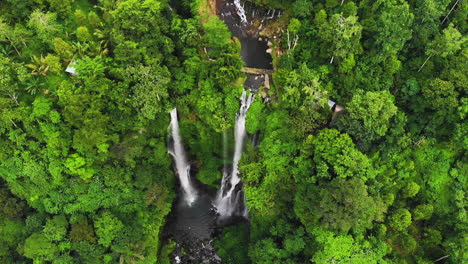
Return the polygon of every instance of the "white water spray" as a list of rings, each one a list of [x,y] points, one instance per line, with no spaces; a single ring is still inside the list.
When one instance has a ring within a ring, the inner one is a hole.
[[[240,18],[242,23],[245,24],[247,23],[247,19],[244,7],[240,4],[240,0],[234,0],[234,4],[236,8],[237,13]]]
[[[190,164],[188,163],[183,145],[179,132],[179,127],[177,113],[177,109],[175,108],[170,112],[171,118],[171,130],[173,142],[172,148],[169,149],[168,152],[173,158],[175,163],[177,172],[184,194],[184,198],[188,205],[190,205],[196,200],[197,196],[195,189],[192,184],[190,178]]]
[[[246,91],[244,91],[240,99],[241,105],[238,115],[237,113],[234,135],[235,133],[235,147],[232,167],[232,171],[230,175],[225,171],[224,171],[220,190],[218,192],[217,198],[215,202],[219,214],[223,217],[228,217],[234,214],[240,203],[244,203],[244,208],[241,213],[245,218],[248,214],[245,205],[245,199],[240,197],[240,191],[235,192],[235,188],[240,182],[238,164],[242,155],[243,146],[246,135],[245,124],[248,109],[254,100],[254,94],[246,95]]]

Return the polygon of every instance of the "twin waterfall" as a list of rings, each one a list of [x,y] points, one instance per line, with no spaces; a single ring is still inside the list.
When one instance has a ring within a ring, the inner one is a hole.
[[[232,171],[229,173],[225,166],[220,188],[215,199],[214,204],[221,218],[226,218],[232,216],[239,216],[248,217],[248,212],[245,203],[245,197],[242,190],[241,180],[239,176],[239,171],[238,167],[242,154],[244,142],[247,134],[245,127],[247,112],[254,99],[254,94],[250,93],[248,96],[245,90],[240,98],[241,104],[240,110],[236,117],[235,129],[234,133],[235,139],[235,146],[232,167]],[[197,194],[194,186],[190,178],[190,165],[187,160],[182,142],[179,133],[179,128],[177,114],[177,109],[171,110],[171,129],[173,145],[169,147],[169,153],[172,155],[183,192],[184,199],[189,206],[197,199]],[[227,141],[224,135],[224,144]]]

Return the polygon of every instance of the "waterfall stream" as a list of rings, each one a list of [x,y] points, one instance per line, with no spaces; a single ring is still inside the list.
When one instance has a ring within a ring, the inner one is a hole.
[[[169,154],[173,156],[174,164],[180,184],[180,197],[175,204],[168,218],[165,233],[166,239],[171,239],[176,242],[176,247],[172,255],[173,259],[172,263],[208,263],[219,264],[223,263],[217,254],[213,241],[213,235],[226,225],[247,223],[248,217],[248,210],[239,171],[239,165],[247,135],[245,126],[247,113],[254,100],[254,94],[247,91],[257,91],[265,79],[264,75],[249,74],[245,84],[245,89],[240,98],[240,109],[236,116],[233,135],[227,130],[217,139],[222,140],[223,146],[222,152],[224,163],[220,186],[217,191],[193,178],[190,177],[190,164],[180,136],[177,109],[171,110],[171,139],[168,143]],[[246,67],[262,69],[273,69],[271,54],[267,53],[269,37],[260,37],[261,30],[268,21],[280,16],[280,12],[259,7],[250,2],[242,0],[218,0],[216,4],[217,13],[228,27],[234,37],[239,38],[241,45],[241,56]]]
[[[240,0],[234,0],[234,4],[236,8],[237,13],[240,18],[242,23],[245,24],[247,23],[247,18],[244,7],[241,5]]]
[[[254,99],[254,94],[247,95],[245,89],[240,99],[241,103],[241,106],[236,118],[234,135],[235,139],[235,147],[231,174],[224,170],[220,189],[218,192],[215,204],[221,218],[229,217],[233,215],[237,215],[247,217],[247,210],[244,202],[245,198],[242,190],[239,185],[241,181],[238,168],[239,162],[242,155],[243,147],[246,135],[245,123],[248,110]]]
[[[177,109],[175,108],[170,112],[171,120],[171,131],[173,143],[169,148],[168,152],[173,158],[175,163],[176,171],[180,181],[181,186],[183,190],[185,202],[190,205],[197,199],[197,194],[195,189],[190,179],[190,165],[186,157],[185,151],[179,132],[179,127],[177,113]]]

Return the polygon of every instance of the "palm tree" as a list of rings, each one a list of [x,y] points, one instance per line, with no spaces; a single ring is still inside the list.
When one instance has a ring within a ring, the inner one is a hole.
[[[40,58],[34,55],[32,57],[32,63],[25,65],[29,68],[33,70],[31,74],[35,75],[39,75],[46,76],[49,70],[49,66],[47,64],[45,57],[41,54]]]
[[[39,78],[36,77],[30,78],[26,84],[26,91],[32,95],[35,95],[45,84]]]

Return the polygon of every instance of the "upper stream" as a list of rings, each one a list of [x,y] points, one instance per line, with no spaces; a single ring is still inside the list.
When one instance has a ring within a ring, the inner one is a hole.
[[[265,51],[268,49],[268,40],[259,36],[260,31],[268,20],[277,18],[281,15],[281,11],[271,10],[265,10],[253,5],[249,2],[237,0],[217,0],[217,5],[218,15],[224,22],[227,25],[233,36],[239,39],[241,43],[241,56],[245,63],[245,66],[251,68],[268,69],[272,69],[272,58],[270,54]]]

